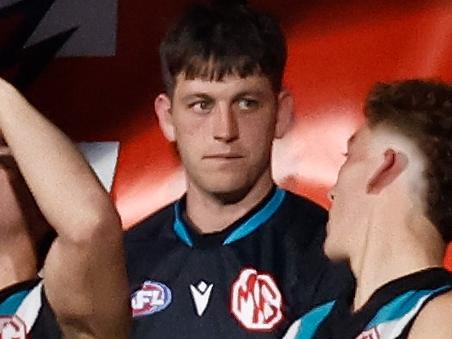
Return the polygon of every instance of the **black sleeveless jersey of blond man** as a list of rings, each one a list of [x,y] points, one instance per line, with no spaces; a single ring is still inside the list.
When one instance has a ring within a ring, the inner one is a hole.
[[[42,279],[35,279],[14,284],[1,290],[0,291],[0,339],[54,339],[61,338],[61,333],[54,314],[49,305],[43,289]]]
[[[267,197],[247,214],[222,232],[208,235],[197,234],[184,217],[185,203],[184,198],[166,207],[128,232],[125,241],[134,323],[132,339],[153,338],[229,338],[281,338],[291,323],[307,310],[330,299],[338,290],[351,281],[351,276],[343,266],[332,266],[323,254],[323,244],[325,233],[326,212],[314,203],[278,188],[274,187]]]
[[[298,321],[293,324],[284,339],[407,339],[414,322],[421,311],[431,300],[445,293],[452,291],[452,274],[444,269],[436,267],[423,270],[398,278],[387,283],[375,291],[367,302],[356,312],[351,312],[354,295],[354,290],[347,291],[337,299],[318,306],[306,314]],[[429,338],[429,333],[425,333],[425,338]]]

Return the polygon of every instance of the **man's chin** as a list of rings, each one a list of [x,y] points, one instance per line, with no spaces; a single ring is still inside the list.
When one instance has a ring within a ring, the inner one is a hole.
[[[212,194],[219,200],[223,202],[225,204],[233,204],[238,202],[244,199],[249,192],[250,191],[250,187],[246,186],[242,187],[238,187],[236,186],[234,187],[220,187],[214,190],[212,190]]]
[[[235,172],[228,172],[220,173],[217,172],[213,173],[204,173],[203,177],[197,176],[193,180],[200,189],[226,204],[234,204],[244,199],[254,188],[258,189],[261,187],[267,189],[268,185],[258,185],[259,179],[260,177],[253,177],[247,173]]]

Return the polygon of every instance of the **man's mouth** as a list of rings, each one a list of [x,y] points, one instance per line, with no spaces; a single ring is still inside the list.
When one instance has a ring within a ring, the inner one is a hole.
[[[237,153],[216,153],[214,154],[209,154],[203,157],[205,159],[216,159],[223,160],[221,159],[228,160],[240,159],[244,157]]]

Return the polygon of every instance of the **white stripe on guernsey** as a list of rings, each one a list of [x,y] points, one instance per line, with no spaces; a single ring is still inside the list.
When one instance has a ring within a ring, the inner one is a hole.
[[[79,150],[81,151],[100,180],[106,190],[110,192],[112,187],[119,153],[119,142],[115,141],[109,142],[82,142],[78,143]]]
[[[407,313],[402,317],[394,320],[382,323],[376,326],[378,332],[380,336],[379,339],[393,339],[400,335],[406,326],[416,315],[420,309],[427,300],[431,295],[429,294],[419,299],[416,305]]]
[[[281,339],[295,339],[299,331],[301,323],[301,319],[299,319],[291,325],[289,329],[286,333],[284,337]]]
[[[16,314],[24,323],[26,326],[26,333],[28,334],[33,326],[37,318],[42,305],[41,293],[42,291],[42,281],[37,284],[24,299],[17,311]]]

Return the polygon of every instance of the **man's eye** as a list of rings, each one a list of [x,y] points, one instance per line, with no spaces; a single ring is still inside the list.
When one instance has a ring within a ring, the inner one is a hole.
[[[243,98],[238,101],[238,108],[241,110],[250,110],[257,109],[259,106],[259,102],[255,100],[251,99],[247,99]]]
[[[208,101],[200,101],[198,102],[197,102],[190,104],[190,108],[196,113],[201,113],[199,114],[208,113],[212,108],[212,103]]]

